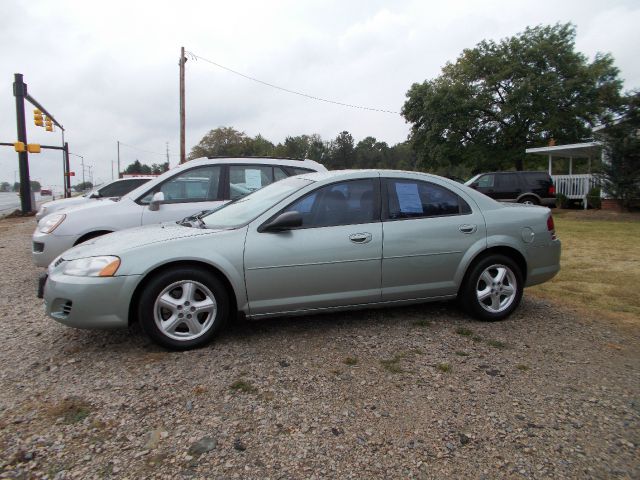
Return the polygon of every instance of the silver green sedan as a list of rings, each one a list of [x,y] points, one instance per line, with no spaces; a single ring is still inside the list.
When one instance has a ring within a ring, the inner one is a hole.
[[[177,222],[123,230],[94,239],[66,251],[51,264],[42,283],[47,314],[59,322],[77,328],[125,327],[136,320],[155,342],[173,349],[187,349],[206,345],[238,313],[254,318],[413,303],[457,298],[472,316],[486,321],[505,319],[519,304],[525,287],[548,281],[559,271],[560,247],[549,208],[499,203],[457,182],[433,175],[400,171],[362,170],[323,172],[287,178],[214,211]]]

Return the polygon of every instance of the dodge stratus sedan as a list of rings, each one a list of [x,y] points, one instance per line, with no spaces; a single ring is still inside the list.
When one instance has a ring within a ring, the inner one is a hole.
[[[43,286],[47,314],[61,323],[78,328],[125,327],[136,320],[154,341],[171,349],[186,349],[205,345],[238,313],[257,318],[458,298],[470,314],[482,320],[500,320],[511,314],[520,302],[525,287],[548,281],[559,271],[560,247],[549,208],[501,203],[454,181],[427,174],[393,171],[334,171],[299,175],[275,183],[208,214],[178,222],[146,226],[105,235],[68,250],[50,265]]]

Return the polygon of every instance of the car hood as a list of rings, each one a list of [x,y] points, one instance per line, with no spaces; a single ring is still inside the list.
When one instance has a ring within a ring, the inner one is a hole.
[[[55,200],[49,201],[42,204],[42,206],[48,208],[48,209],[53,207],[58,208],[77,205],[84,203],[90,200],[87,198],[89,197],[79,196],[78,197],[66,198]]]
[[[192,228],[179,225],[173,222],[150,225],[123,230],[104,235],[90,240],[68,250],[62,254],[62,258],[69,260],[94,256],[107,255],[118,255],[123,252],[148,245],[188,237],[193,237],[213,234],[222,230]]]

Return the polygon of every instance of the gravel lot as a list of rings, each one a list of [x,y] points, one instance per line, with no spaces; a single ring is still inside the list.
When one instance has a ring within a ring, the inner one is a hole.
[[[597,318],[584,318],[545,302],[526,298],[518,312],[504,323],[484,324],[470,320],[449,304],[237,323],[206,349],[174,354],[153,346],[135,326],[130,331],[93,332],[68,329],[44,317],[41,300],[35,297],[36,270],[28,253],[34,219],[0,220],[0,300],[4,335],[0,347],[0,478],[444,478],[640,478],[640,435],[639,340],[637,332],[625,332]]]

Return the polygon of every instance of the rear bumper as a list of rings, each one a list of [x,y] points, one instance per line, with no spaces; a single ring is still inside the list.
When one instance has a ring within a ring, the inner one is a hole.
[[[527,287],[543,283],[553,278],[560,270],[561,241],[556,239],[549,242],[550,244],[531,247],[528,253],[528,269],[527,278],[524,286]]]

